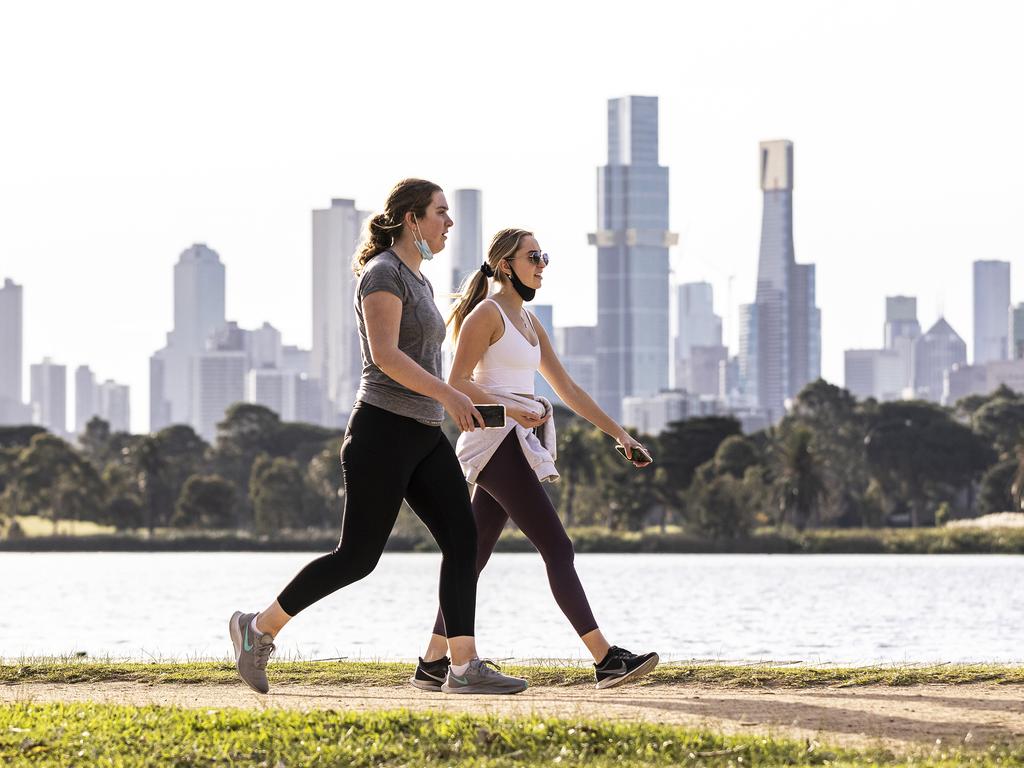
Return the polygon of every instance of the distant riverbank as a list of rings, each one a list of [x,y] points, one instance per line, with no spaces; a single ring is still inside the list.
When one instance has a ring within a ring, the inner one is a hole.
[[[1024,529],[943,527],[910,529],[836,529],[805,531],[762,529],[743,539],[718,541],[699,538],[680,532],[617,532],[593,528],[570,529],[569,533],[578,553],[678,553],[842,554],[1024,554]],[[160,532],[152,537],[138,533],[40,536],[0,540],[0,552],[75,552],[98,551],[127,552],[244,551],[271,552],[301,551],[322,552],[332,550],[337,544],[337,534],[292,533],[271,537],[258,537],[230,532]],[[395,534],[386,548],[393,552],[436,551],[436,546],[430,538]],[[498,543],[498,552],[532,551],[532,545],[519,531],[507,531]]]

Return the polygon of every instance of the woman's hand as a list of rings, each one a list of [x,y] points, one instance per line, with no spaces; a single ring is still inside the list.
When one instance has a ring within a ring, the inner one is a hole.
[[[649,461],[640,461],[638,458],[634,459],[633,451],[638,448],[642,449],[646,452],[644,446],[627,433],[625,430],[622,430],[621,435],[616,438],[618,443],[625,449],[627,459],[633,462],[634,466],[638,468],[646,466],[652,462]]]
[[[484,426],[484,419],[474,405],[471,399],[463,393],[449,386],[445,398],[440,401],[445,410],[453,419],[462,432],[472,432],[475,428]]]
[[[538,415],[527,409],[516,406],[506,406],[506,417],[512,419],[522,426],[528,429],[533,429],[545,423],[550,417],[550,413]]]

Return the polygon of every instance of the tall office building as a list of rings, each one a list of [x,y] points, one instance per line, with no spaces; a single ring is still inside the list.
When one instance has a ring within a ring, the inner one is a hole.
[[[354,199],[332,199],[330,208],[312,211],[312,290],[313,338],[311,356],[312,376],[321,382],[325,399],[324,416],[328,425],[343,425],[354,402],[362,370],[360,343],[354,310],[356,277],[352,270],[352,261],[359,242],[362,224],[370,213],[356,209]]]
[[[589,242],[597,247],[598,293],[597,355],[598,361],[597,402],[613,418],[620,419],[624,396],[652,396],[669,386],[669,246],[676,244],[676,236],[669,231],[669,169],[658,164],[658,101],[656,97],[629,96],[608,101],[608,163],[597,170],[598,202],[597,231],[589,236]]]
[[[714,313],[712,284],[705,282],[683,284],[677,287],[675,363],[675,387],[699,394],[717,394],[719,388],[717,369],[722,347],[722,318]],[[699,361],[695,361],[695,348],[701,348]]]
[[[1008,314],[1009,323],[1008,332],[1008,359],[1013,360],[1024,359],[1024,302],[1010,308]]]
[[[86,426],[91,419],[99,414],[99,396],[96,386],[96,377],[87,365],[80,365],[75,372],[75,435],[84,434]]]
[[[914,348],[914,389],[917,397],[935,402],[942,402],[946,373],[957,364],[965,364],[967,360],[966,344],[944,318],[940,319],[924,334],[917,339]]]
[[[596,373],[597,369],[596,344],[596,326],[569,326],[555,328],[554,344],[561,363],[571,378],[585,391],[592,394],[596,391]]]
[[[249,364],[251,368],[281,368],[283,363],[283,351],[281,332],[265,321],[260,328],[248,332],[248,340]]]
[[[450,289],[453,294],[458,291],[466,277],[478,270],[483,262],[482,193],[476,189],[457,189],[454,193],[453,214],[456,224],[450,231],[451,271]]]
[[[758,358],[759,350],[758,327],[758,308],[757,303],[740,305],[738,310],[739,314],[739,344],[737,365],[739,394],[738,399],[738,404],[748,407],[756,407],[759,401],[758,392]]]
[[[246,351],[238,350],[210,350],[194,357],[192,394],[193,398],[191,424],[197,433],[210,443],[216,439],[217,424],[224,419],[226,410],[232,405],[245,400],[245,378],[248,367]]]
[[[886,297],[886,319],[884,329],[884,349],[895,352],[899,356],[903,372],[903,389],[912,387],[914,374],[913,361],[913,350],[915,342],[921,334],[921,328],[917,316],[916,297],[902,296]]]
[[[894,350],[878,349],[854,349],[845,351],[845,388],[856,397],[862,399],[873,398],[879,401],[899,400],[905,387],[903,360],[899,353]]]
[[[757,359],[756,366],[758,403],[773,423],[784,416],[784,402],[820,376],[820,313],[815,300],[815,267],[810,264],[796,264],[793,234],[793,192],[794,184],[793,145],[791,141],[781,140],[760,143],[760,182],[764,203],[756,296]],[[746,318],[749,330],[753,318]],[[746,367],[751,370],[756,367],[748,362]]]
[[[544,304],[531,305],[530,310],[539,321],[546,332],[549,339],[553,341],[555,337],[555,329],[553,321],[553,306]],[[560,402],[555,392],[538,371],[535,375],[535,393],[546,398],[553,403]]]
[[[973,290],[974,336],[973,359],[974,364],[982,364],[1006,359],[1009,345],[1007,337],[1007,313],[1010,307],[1010,262],[985,260],[973,262]]]
[[[111,432],[130,432],[130,389],[128,385],[120,384],[112,380],[107,380],[97,386],[98,415],[110,425]]]
[[[296,421],[297,387],[301,375],[292,371],[263,368],[252,368],[246,376],[246,401],[261,405],[273,411],[284,421]]]
[[[217,253],[201,242],[183,251],[174,269],[174,329],[168,333],[166,346],[155,353],[150,359],[150,431],[156,431],[172,423],[190,423],[192,419],[194,369],[194,358],[204,352],[208,336],[225,323],[225,269]]]
[[[7,277],[0,289],[0,424],[16,424],[27,423],[31,418],[31,410],[23,402],[23,288]]]
[[[30,397],[33,422],[62,437],[66,435],[67,426],[66,417],[66,366],[54,363],[50,358],[44,358],[42,363],[30,365]]]

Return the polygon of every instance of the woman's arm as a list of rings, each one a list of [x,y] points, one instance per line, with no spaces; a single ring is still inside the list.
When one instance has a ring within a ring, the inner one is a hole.
[[[641,446],[628,432],[607,415],[585,390],[580,387],[570,376],[561,363],[542,324],[534,317],[534,327],[541,343],[541,357],[540,372],[545,379],[565,405],[613,438],[626,448],[628,457],[632,457],[632,448]]]
[[[483,419],[473,405],[470,399],[427,371],[398,348],[398,340],[402,309],[402,299],[386,291],[377,291],[362,297],[363,313],[371,359],[376,366],[390,378],[409,389],[438,401],[453,418],[463,431],[472,431],[474,420],[483,427]]]
[[[492,403],[495,399],[474,383],[472,379],[473,372],[490,345],[504,333],[514,332],[514,329],[505,329],[503,321],[497,308],[489,302],[482,302],[466,317],[459,334],[453,362],[448,381],[451,386],[468,396],[475,403]],[[506,414],[525,427],[532,428],[541,425],[546,419],[536,416],[527,410],[506,405]]]

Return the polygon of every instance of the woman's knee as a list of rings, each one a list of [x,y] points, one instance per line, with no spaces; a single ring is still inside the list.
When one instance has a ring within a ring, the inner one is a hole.
[[[564,533],[540,544],[534,542],[546,564],[551,565],[561,565],[572,564],[574,561],[574,547],[570,538]]]

